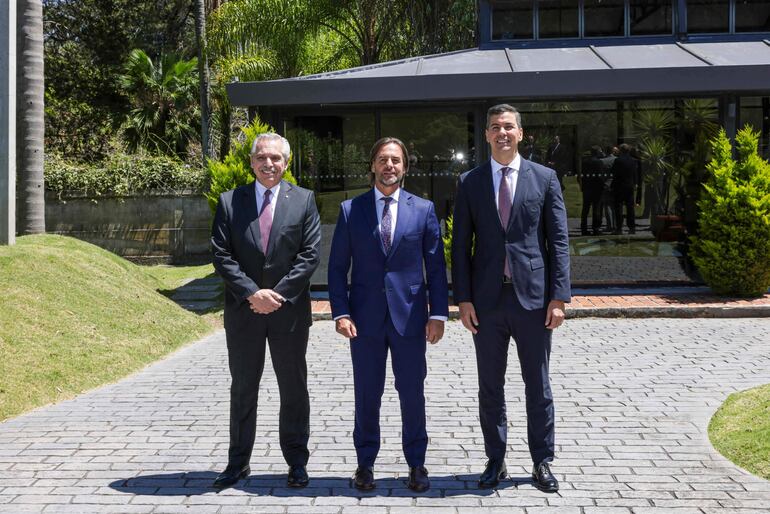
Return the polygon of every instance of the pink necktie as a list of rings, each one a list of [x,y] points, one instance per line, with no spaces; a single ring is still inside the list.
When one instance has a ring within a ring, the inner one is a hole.
[[[504,232],[507,230],[512,204],[512,199],[507,177],[512,170],[508,167],[504,167],[500,169],[502,176],[498,193],[498,212]],[[507,254],[506,252],[504,268],[504,276],[509,278],[512,276],[510,271]]]
[[[271,194],[271,190],[267,189],[265,192],[261,210],[259,214],[259,219],[260,235],[264,254],[267,255],[270,232],[272,227],[273,217],[273,210],[270,202]]]

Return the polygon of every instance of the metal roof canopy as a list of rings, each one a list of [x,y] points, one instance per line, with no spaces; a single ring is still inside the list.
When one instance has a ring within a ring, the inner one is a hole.
[[[770,40],[741,42],[669,43],[658,44],[514,49],[473,49],[390,62],[315,75],[270,81],[227,84],[231,104],[242,106],[284,106],[467,100],[494,98],[538,99],[551,98],[653,96],[672,94],[750,94],[770,91]]]

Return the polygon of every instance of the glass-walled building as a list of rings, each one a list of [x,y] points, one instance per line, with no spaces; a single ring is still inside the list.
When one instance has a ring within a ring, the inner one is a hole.
[[[384,135],[402,138],[411,153],[405,188],[434,201],[439,218],[451,216],[457,175],[490,158],[484,134],[486,108],[505,101],[521,110],[525,139],[519,149],[524,157],[555,168],[563,187],[570,227],[573,285],[615,284],[692,283],[696,278],[686,261],[686,236],[697,229],[697,201],[705,171],[709,139],[721,126],[731,135],[747,123],[760,133],[760,151],[770,158],[770,1],[502,0],[479,0],[480,48],[404,60],[314,76],[257,83],[237,83],[227,86],[232,103],[247,106],[288,137],[294,147],[293,172],[302,184],[316,191],[327,238],[336,219],[340,202],[369,188],[367,156],[373,142]],[[627,148],[636,161],[633,220],[622,207],[613,184],[613,163],[621,147]],[[326,282],[323,268],[313,282]]]

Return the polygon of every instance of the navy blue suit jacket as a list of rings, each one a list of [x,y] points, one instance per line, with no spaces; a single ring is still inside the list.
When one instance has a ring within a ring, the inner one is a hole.
[[[390,252],[386,255],[379,231],[373,190],[342,203],[332,242],[328,268],[328,287],[333,318],[348,314],[355,324],[359,335],[371,335],[382,332],[385,316],[389,313],[394,326],[401,336],[417,336],[425,333],[425,328],[429,315],[448,316],[448,289],[442,239],[433,204],[402,189],[399,197],[396,227]],[[351,280],[348,288],[348,273],[352,263]]]
[[[453,221],[452,274],[454,303],[472,302],[477,311],[494,309],[501,290],[503,279],[504,259],[508,259],[513,278],[513,287],[520,304],[527,310],[544,308],[553,299],[569,302],[571,297],[569,272],[570,268],[567,218],[560,185],[554,170],[522,158],[508,227],[502,227],[496,205],[491,166],[488,162],[461,175],[459,179]]]

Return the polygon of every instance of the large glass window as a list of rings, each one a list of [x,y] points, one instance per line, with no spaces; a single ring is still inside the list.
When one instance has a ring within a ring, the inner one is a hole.
[[[292,172],[300,185],[317,191],[322,223],[335,223],[340,202],[369,188],[368,153],[375,139],[375,118],[372,113],[360,114],[359,113],[332,116],[305,116],[296,118],[287,131],[287,136],[292,146],[293,155]]]
[[[630,31],[631,35],[665,35],[672,34],[672,4],[671,0],[630,0]]]
[[[579,36],[579,2],[576,0],[543,0],[538,2],[539,34],[539,38],[575,38]]]
[[[708,33],[729,32],[729,14],[730,2],[727,0],[687,0],[687,29],[688,33]]]
[[[765,159],[770,159],[770,97],[742,97],[740,100],[740,116],[739,120],[742,127],[749,125],[756,131],[760,131],[759,152]]]
[[[496,2],[493,7],[492,14],[492,38],[496,40],[503,39],[533,39],[533,2],[530,0],[510,0],[503,2]]]
[[[766,0],[736,0],[735,5],[735,32],[761,32],[770,31],[770,1]]]
[[[406,145],[410,154],[410,166],[405,181],[404,188],[413,193],[434,200],[438,218],[443,219],[449,215],[458,175],[475,166],[474,130],[472,113],[462,112],[382,112],[381,117],[381,135],[400,138]]]
[[[624,0],[585,0],[584,5],[584,37],[597,37],[620,36],[624,36]]]

